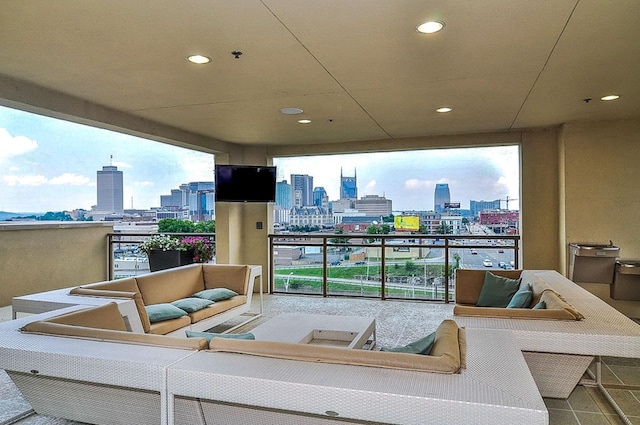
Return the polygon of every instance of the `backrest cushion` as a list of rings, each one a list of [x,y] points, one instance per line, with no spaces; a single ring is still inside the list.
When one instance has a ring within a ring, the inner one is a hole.
[[[55,323],[93,328],[123,331],[127,331],[126,325],[118,307],[117,304],[112,302],[101,306],[81,310],[68,313],[45,320],[45,321]]]
[[[484,283],[486,270],[470,269],[456,269],[456,286],[455,290],[456,302],[458,304],[470,304],[475,305],[477,302]],[[494,270],[491,272],[495,275],[507,277],[514,279],[520,278],[521,270]]]
[[[248,289],[250,269],[247,265],[243,265],[215,264],[205,264],[203,267],[203,272],[205,289],[222,288],[226,288],[242,295],[246,295]]]
[[[189,297],[193,294],[204,289],[204,283],[201,264],[195,264],[184,266],[160,271],[136,277],[137,283],[143,298],[145,305],[168,303],[180,299]]]
[[[513,279],[501,276],[498,276],[490,272],[486,272],[484,281],[476,306],[481,307],[507,307],[507,306],[514,295],[518,290],[520,285],[520,279]]]

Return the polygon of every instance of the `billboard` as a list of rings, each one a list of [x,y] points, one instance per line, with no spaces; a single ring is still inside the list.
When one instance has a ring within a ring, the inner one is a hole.
[[[418,216],[400,216],[396,215],[394,218],[394,226],[395,230],[414,231],[418,231],[419,227],[420,221]]]

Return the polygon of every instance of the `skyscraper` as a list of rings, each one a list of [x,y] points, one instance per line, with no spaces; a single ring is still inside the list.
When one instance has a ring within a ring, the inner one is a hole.
[[[448,184],[436,184],[434,195],[434,212],[441,212],[445,211],[445,204],[450,202],[450,193]]]
[[[289,209],[292,207],[291,198],[291,187],[286,180],[281,180],[283,181],[276,182],[276,200],[275,205],[285,209]]]
[[[97,203],[96,210],[113,214],[121,214],[124,212],[123,205],[123,172],[117,170],[117,166],[103,166],[103,169],[97,171]]]
[[[328,206],[328,197],[326,191],[323,187],[316,187],[313,191],[313,201],[315,206],[317,206],[327,208]]]
[[[343,176],[341,168],[340,199],[357,199],[357,177],[355,169],[353,177],[347,177]]]
[[[308,175],[295,174],[291,174],[291,199],[292,207],[313,206],[313,177]]]

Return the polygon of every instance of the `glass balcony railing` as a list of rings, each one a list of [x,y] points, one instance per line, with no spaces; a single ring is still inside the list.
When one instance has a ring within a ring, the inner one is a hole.
[[[109,233],[108,236],[109,252],[110,252],[108,269],[109,271],[109,280],[130,277],[150,273],[150,269],[148,259],[146,255],[138,251],[138,245],[159,233],[136,233],[124,232],[122,233]],[[215,244],[215,233],[162,233],[176,238],[200,236],[208,238]],[[212,261],[215,262],[215,255]]]
[[[330,296],[370,297],[384,299],[403,299],[451,302],[455,288],[455,268],[499,269],[518,268],[519,236],[507,235],[482,236],[470,235],[452,237],[448,235],[375,235],[351,234],[275,234],[269,236],[272,261],[270,287],[271,293],[288,293]]]

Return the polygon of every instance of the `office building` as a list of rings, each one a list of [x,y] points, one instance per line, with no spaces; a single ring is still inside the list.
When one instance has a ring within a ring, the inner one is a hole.
[[[500,200],[488,201],[482,201],[484,200],[478,201],[470,200],[470,209],[472,217],[478,217],[481,212],[485,210],[500,210]]]
[[[383,196],[373,195],[367,195],[358,200],[354,201],[354,207],[357,211],[365,213],[368,216],[375,216],[380,217],[392,215],[392,201]]]
[[[123,214],[124,210],[123,205],[123,172],[118,170],[116,166],[103,166],[102,170],[97,171],[97,202],[96,211],[109,214]]]
[[[298,174],[291,174],[291,197],[292,207],[313,206],[313,177],[305,174],[304,175]]]
[[[291,200],[291,196],[292,194],[291,189],[291,185],[288,184],[286,180],[281,180],[283,181],[276,182],[276,198],[275,205],[283,209],[290,209],[292,205]]]
[[[341,183],[340,188],[340,199],[357,199],[357,177],[355,169],[353,177],[344,176],[341,168],[341,174],[340,179]]]
[[[445,211],[445,204],[450,204],[450,193],[448,184],[444,183],[445,184],[436,184],[434,195],[434,212],[441,212]]]
[[[316,187],[313,191],[313,205],[325,208],[325,209],[328,208],[328,196],[326,190],[322,187]]]

